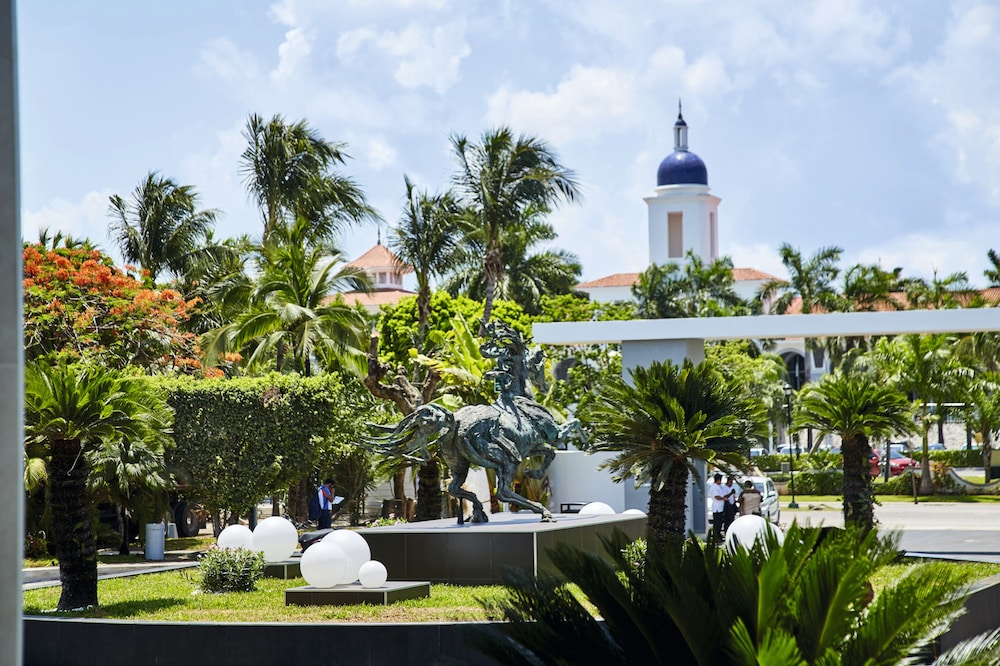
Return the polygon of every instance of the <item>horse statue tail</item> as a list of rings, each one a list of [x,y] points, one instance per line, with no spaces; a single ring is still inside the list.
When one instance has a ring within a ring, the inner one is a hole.
[[[373,428],[382,431],[384,435],[365,438],[363,442],[383,455],[400,457],[418,463],[428,462],[433,456],[429,448],[441,437],[454,431],[455,421],[454,413],[436,404],[428,404],[420,407],[405,417],[394,428],[375,424],[368,424]]]

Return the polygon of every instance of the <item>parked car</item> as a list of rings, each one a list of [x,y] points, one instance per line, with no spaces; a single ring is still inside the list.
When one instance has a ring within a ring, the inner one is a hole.
[[[917,462],[898,451],[890,449],[889,460],[888,460],[890,476],[898,476],[909,470],[917,468]],[[872,477],[884,473],[884,467],[885,463],[879,453],[873,452],[870,462],[873,467]]]
[[[946,450],[946,445],[942,442],[928,443],[928,451],[939,451]]]
[[[749,449],[749,458],[755,458],[768,453],[765,448],[757,447],[753,447]]]

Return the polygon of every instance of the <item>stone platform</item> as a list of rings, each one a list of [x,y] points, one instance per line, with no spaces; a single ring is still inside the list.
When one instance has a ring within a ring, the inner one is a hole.
[[[504,569],[515,566],[535,575],[555,572],[546,551],[559,543],[566,543],[596,553],[605,553],[598,535],[610,536],[616,530],[623,531],[630,540],[645,535],[646,517],[642,515],[622,515],[555,514],[555,523],[541,523],[538,514],[523,512],[505,512],[491,515],[488,523],[458,525],[455,518],[378,527],[359,530],[370,546],[372,559],[383,562],[392,580],[415,580],[464,585],[501,584]]]
[[[380,588],[364,588],[358,583],[337,586],[332,588],[319,588],[308,586],[286,589],[285,594],[285,604],[305,606],[318,605],[348,605],[361,604],[384,605],[404,600],[430,597],[430,586],[429,582],[388,581]]]
[[[287,580],[301,577],[300,559],[296,559],[279,562],[267,562],[264,567],[263,576],[267,578],[273,578]]]

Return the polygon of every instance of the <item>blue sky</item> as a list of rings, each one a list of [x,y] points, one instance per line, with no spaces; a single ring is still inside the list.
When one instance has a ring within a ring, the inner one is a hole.
[[[35,239],[41,226],[91,238],[107,250],[108,195],[128,195],[151,169],[197,189],[203,206],[222,210],[217,237],[260,232],[260,213],[249,203],[237,170],[248,114],[308,120],[326,139],[346,142],[351,157],[344,171],[358,182],[389,225],[400,217],[405,173],[423,189],[443,190],[454,167],[447,139],[452,132],[474,137],[501,123],[546,140],[582,183],[583,203],[558,210],[551,219],[560,235],[557,245],[580,256],[585,280],[646,267],[646,196],[653,193],[658,162],[671,151],[677,100],[683,98],[691,149],[706,161],[712,192],[719,196],[720,250],[738,265],[784,275],[776,250],[785,241],[808,255],[824,245],[844,247],[843,265],[872,261],[926,278],[963,269],[981,287],[987,249],[1000,247],[1000,6],[990,2],[908,3],[868,0],[722,2],[694,0],[611,2],[461,2],[457,0],[232,0],[156,2],[51,0],[18,3],[22,224],[25,239]],[[376,242],[372,227],[349,230],[342,245],[354,257]]]

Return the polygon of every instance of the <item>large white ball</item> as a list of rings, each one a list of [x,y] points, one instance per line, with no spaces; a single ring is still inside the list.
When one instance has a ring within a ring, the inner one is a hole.
[[[355,531],[344,529],[338,529],[325,536],[322,541],[326,543],[333,543],[342,549],[347,558],[347,563],[340,582],[344,584],[358,580],[360,567],[371,559],[371,553],[370,548],[363,536]]]
[[[311,546],[303,553],[300,564],[301,574],[308,584],[317,588],[330,588],[339,584],[347,564],[347,558],[342,549],[332,543],[319,542]]]
[[[359,572],[359,579],[363,588],[375,588],[382,587],[385,583],[387,579],[387,569],[381,562],[374,560],[370,560],[361,565]]]
[[[623,515],[638,515],[647,516],[646,512],[642,511],[643,510],[632,508],[634,509],[628,509],[623,512]]]
[[[726,547],[731,551],[740,546],[748,550],[752,548],[757,541],[763,542],[767,533],[772,533],[776,535],[779,544],[783,543],[784,537],[783,532],[761,516],[747,515],[736,518],[727,530],[725,540]]]
[[[295,550],[298,544],[298,534],[293,524],[285,518],[278,516],[273,516],[260,521],[252,534],[252,548],[256,551],[262,551],[266,562],[278,562],[288,559]]]
[[[614,509],[608,504],[601,502],[591,502],[582,507],[579,512],[580,514],[599,515],[612,515],[616,513]]]
[[[239,549],[237,548],[251,549],[252,545],[252,533],[250,529],[243,525],[230,525],[223,529],[217,540],[218,548]]]

